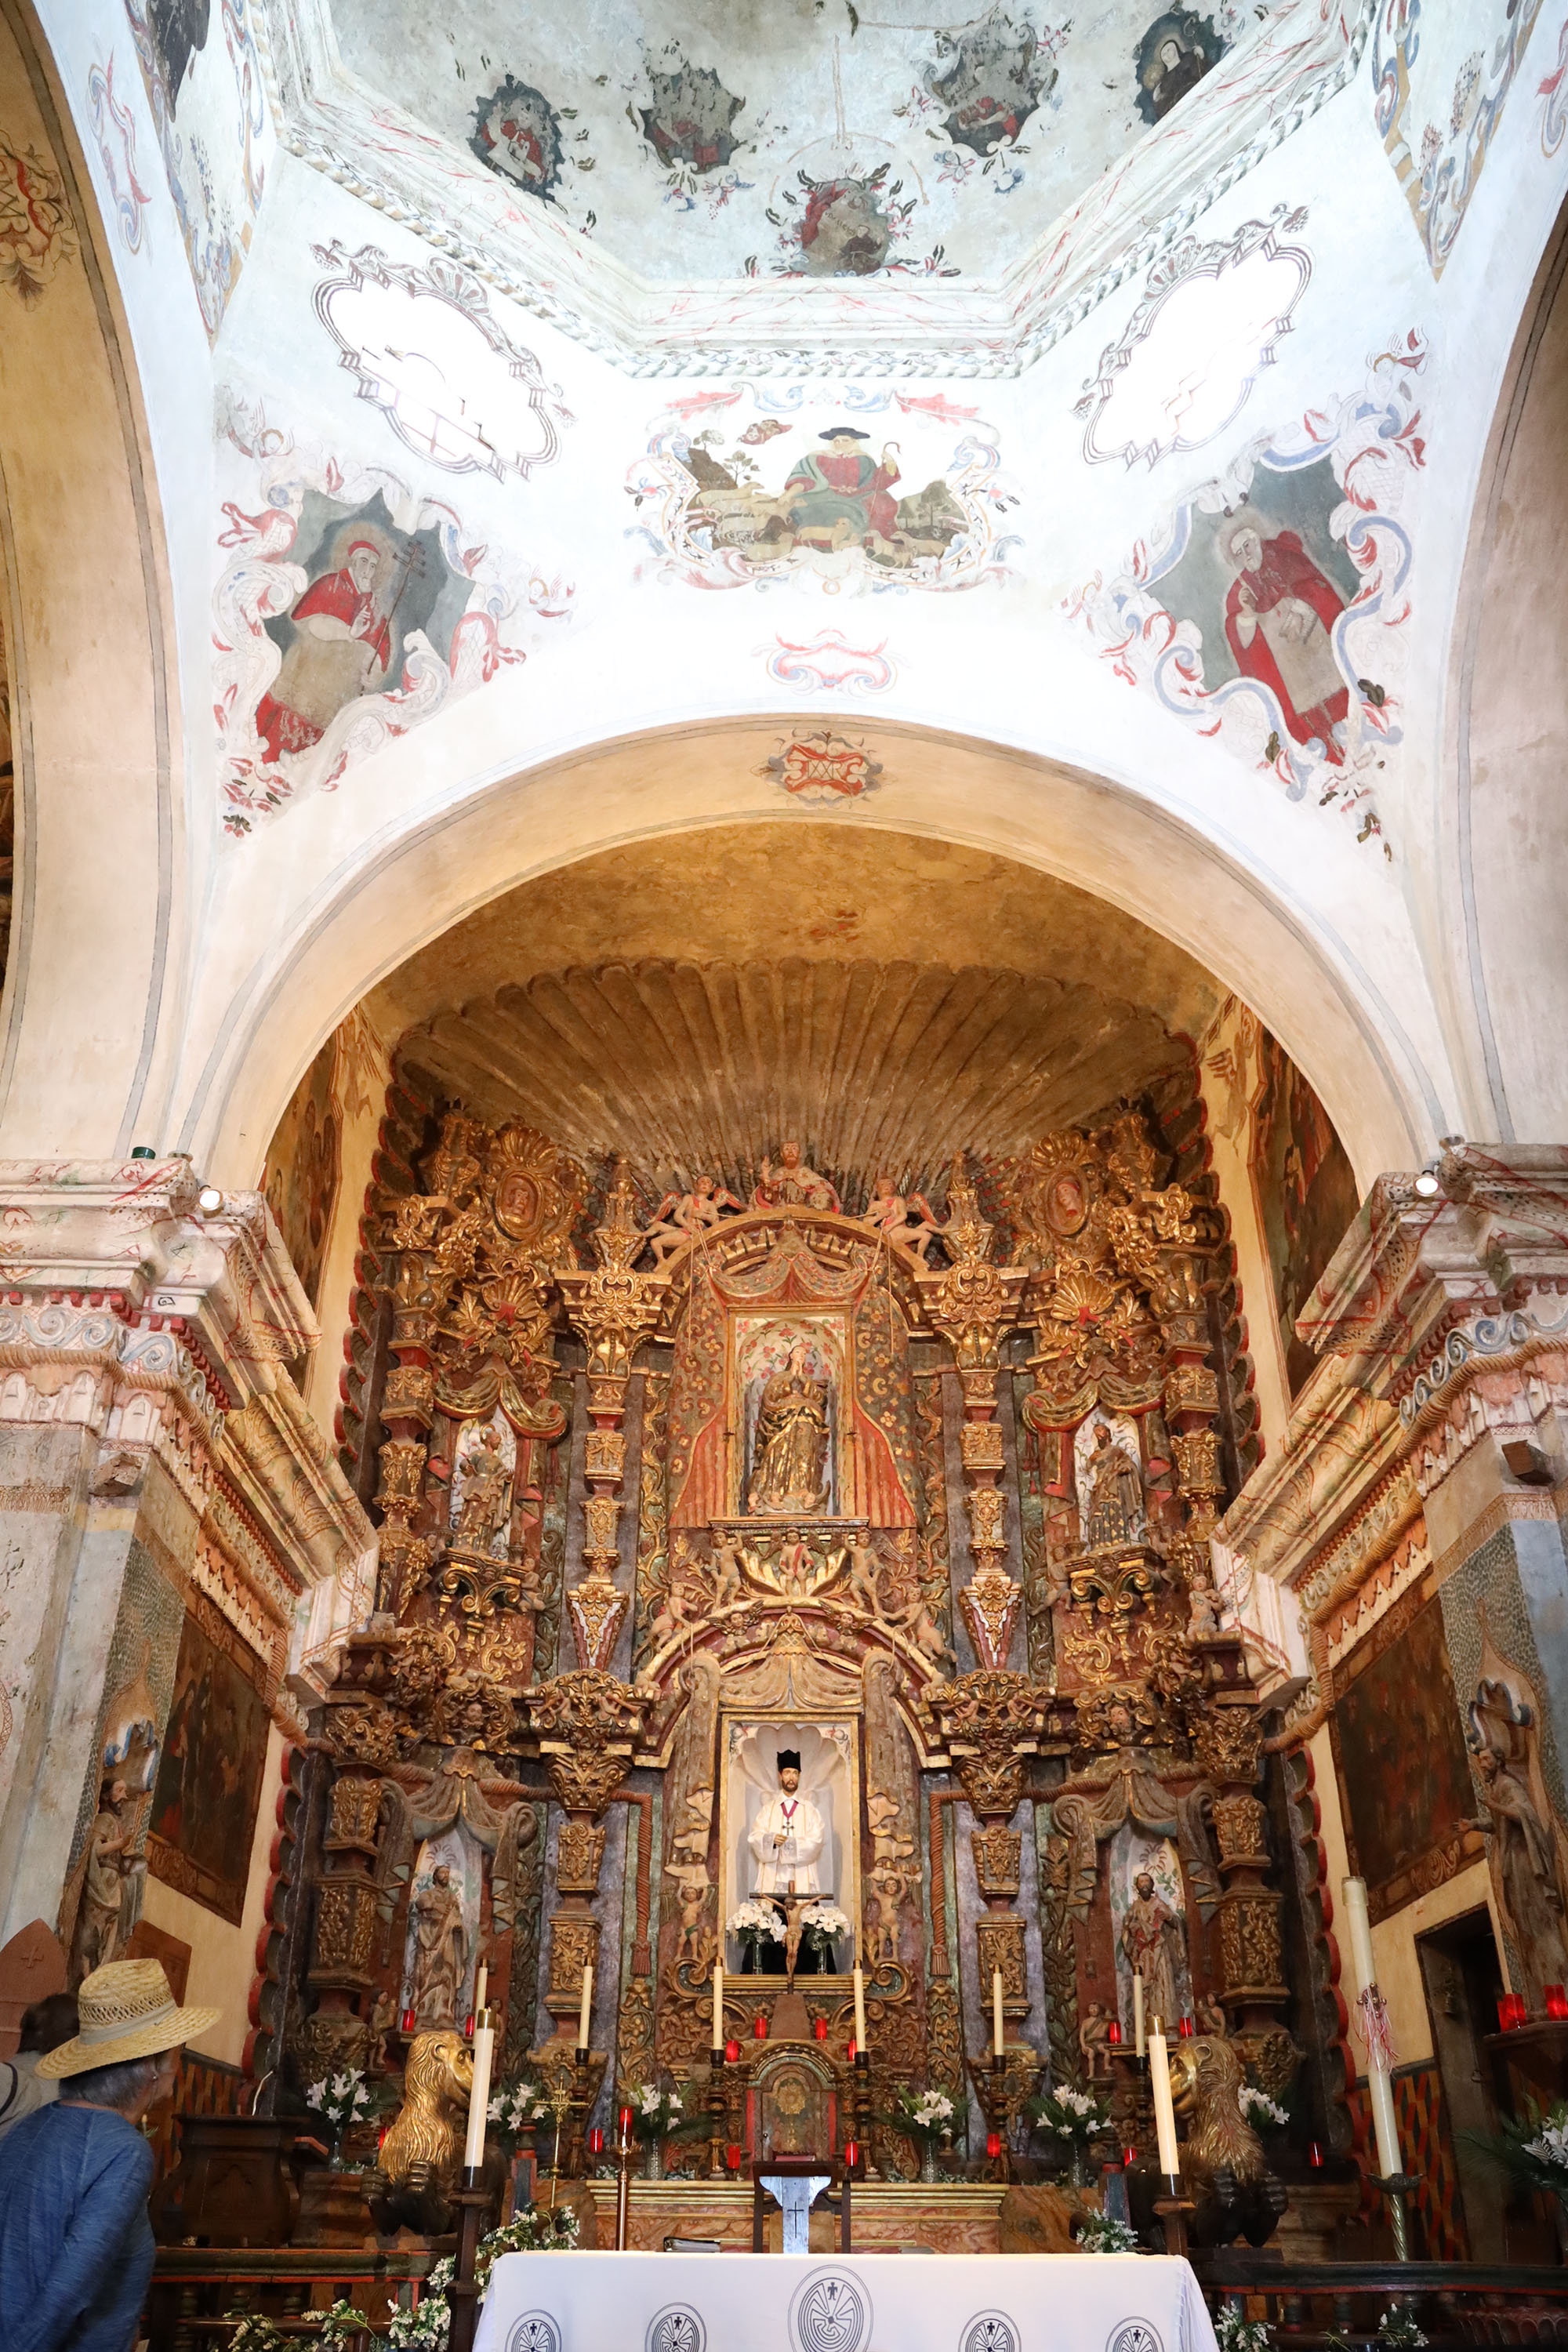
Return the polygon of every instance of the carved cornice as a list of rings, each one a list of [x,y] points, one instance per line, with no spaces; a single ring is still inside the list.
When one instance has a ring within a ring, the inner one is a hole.
[[[1352,1596],[1421,1509],[1424,1501],[1484,1435],[1529,1434],[1540,1408],[1568,1396],[1568,1151],[1555,1147],[1517,1148],[1505,1156],[1468,1145],[1442,1156],[1434,1193],[1424,1197],[1408,1173],[1381,1177],[1306,1306],[1297,1329],[1317,1348],[1321,1360],[1296,1406],[1284,1449],[1257,1470],[1221,1523],[1220,1538],[1259,1571],[1295,1588],[1310,1618],[1318,1622]]]
[[[1355,78],[1373,16],[1373,0],[1347,13],[1302,1],[1275,13],[1232,61],[1188,94],[1177,119],[1145,134],[1125,159],[1090,185],[1005,275],[992,282],[797,281],[760,277],[699,285],[647,281],[574,231],[553,206],[518,202],[509,184],[476,163],[458,143],[434,141],[341,67],[325,0],[269,0],[251,13],[279,142],[302,161],[467,267],[510,299],[633,375],[787,374],[1015,376],[1190,231],[1212,205]]]

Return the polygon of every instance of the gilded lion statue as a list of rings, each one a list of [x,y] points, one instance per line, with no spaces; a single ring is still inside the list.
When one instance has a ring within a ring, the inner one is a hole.
[[[472,2083],[472,2053],[463,2037],[454,2030],[419,2032],[410,2044],[405,2063],[404,2105],[382,2143],[377,2161],[377,2180],[369,2188],[368,2200],[379,2230],[387,2234],[403,2223],[425,2234],[438,2234],[450,2222],[449,2193],[457,2174]]]

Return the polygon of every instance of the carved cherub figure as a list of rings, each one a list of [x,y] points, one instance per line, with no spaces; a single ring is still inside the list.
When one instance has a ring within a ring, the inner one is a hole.
[[[714,1613],[742,1600],[744,1591],[744,1580],[739,1545],[735,1537],[728,1535],[715,1542],[710,1555],[710,1565],[712,1580],[710,1596],[710,1611]]]
[[[688,1957],[698,1969],[702,1965],[707,1937],[703,1923],[711,1883],[706,1862],[666,1864],[666,1875],[676,1881],[680,1889],[679,1927],[675,1958],[676,1966]]]
[[[650,1636],[656,1650],[684,1634],[693,1637],[704,1608],[702,1596],[694,1592],[684,1578],[678,1573],[672,1578],[660,1608],[650,1622]]]
[[[956,1667],[956,1655],[945,1643],[923,1597],[918,1591],[905,1609],[887,1612],[884,1622],[904,1632],[913,1645],[935,1665],[945,1660]]]
[[[1079,2024],[1078,2038],[1088,2080],[1094,2080],[1110,2074],[1109,2030],[1110,2022],[1109,2013],[1102,2002],[1089,2002],[1087,2011]]]
[[[1208,1582],[1194,1581],[1189,1589],[1189,1617],[1186,1630],[1189,1641],[1215,1640],[1221,1635],[1221,1602],[1217,1591]]]
[[[928,1202],[922,1194],[901,1195],[891,1176],[884,1172],[876,1178],[871,1199],[858,1222],[913,1252],[924,1265],[926,1252],[940,1229]]]
[[[843,1597],[846,1601],[860,1601],[874,1618],[880,1618],[883,1611],[880,1585],[881,1567],[867,1531],[861,1530],[855,1538],[848,1553],[848,1573]]]
[[[663,1198],[645,1235],[661,1266],[668,1256],[718,1225],[725,1212],[743,1213],[743,1203],[713,1175],[698,1175],[691,1191],[682,1193],[671,1190]]]

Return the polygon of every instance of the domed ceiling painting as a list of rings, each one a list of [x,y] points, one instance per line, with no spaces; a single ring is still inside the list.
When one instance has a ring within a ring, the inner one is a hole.
[[[380,0],[333,0],[332,18],[345,67],[532,203],[549,205],[644,278],[994,275],[1256,30],[1268,9],[1216,0],[1207,11],[1156,8],[1149,0],[1122,0],[1080,11],[1048,1],[951,20],[915,1],[755,0],[647,7],[619,0],[590,11],[520,9],[510,0],[476,0],[445,10]]]

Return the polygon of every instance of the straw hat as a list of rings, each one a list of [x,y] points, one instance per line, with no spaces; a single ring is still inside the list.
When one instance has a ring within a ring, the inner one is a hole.
[[[36,2075],[50,2079],[65,2078],[91,2069],[165,2053],[210,2027],[222,2013],[217,2007],[180,2007],[174,2003],[162,1963],[148,1958],[107,1963],[84,1978],[77,1992],[80,2030],[76,2037],[37,2059]]]

